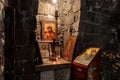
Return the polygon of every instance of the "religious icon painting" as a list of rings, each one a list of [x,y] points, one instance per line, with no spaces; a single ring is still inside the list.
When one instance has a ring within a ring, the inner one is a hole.
[[[40,42],[38,43],[39,45],[40,53],[42,58],[49,58],[50,49],[49,48],[49,43],[47,42]]]
[[[64,51],[62,55],[63,59],[70,61],[72,61],[74,50],[76,42],[76,40],[77,36],[72,36],[66,40],[65,47]]]
[[[47,41],[53,41],[53,39],[55,39],[57,34],[57,30],[56,23],[55,21],[42,21],[42,32],[41,30],[42,34],[42,40]]]
[[[61,58],[61,46],[55,46],[56,57],[59,58]]]

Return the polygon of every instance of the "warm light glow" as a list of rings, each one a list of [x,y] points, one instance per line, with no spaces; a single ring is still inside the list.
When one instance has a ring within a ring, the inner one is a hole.
[[[53,16],[49,14],[48,13],[48,17],[51,18]]]
[[[56,60],[58,63],[59,60],[56,56]]]
[[[51,0],[55,3],[57,3],[57,0]]]
[[[47,4],[48,8],[50,7],[50,4]]]

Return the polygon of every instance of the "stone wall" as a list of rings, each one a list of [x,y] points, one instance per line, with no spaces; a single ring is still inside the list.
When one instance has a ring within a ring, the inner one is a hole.
[[[4,0],[1,0],[0,3],[0,65],[3,65],[3,61],[4,57],[3,58],[4,52],[4,36],[5,38],[4,33],[4,24],[5,14],[5,10],[4,6],[5,8],[5,4]]]
[[[106,52],[102,54],[102,67],[101,65],[102,71],[101,69],[102,80],[118,80],[120,79],[118,74],[120,73],[119,71],[120,67],[120,65],[119,67],[120,62],[118,61],[120,57],[119,55],[120,51],[119,49],[120,47],[119,43],[118,34],[117,36],[119,29],[119,25],[116,26],[116,24],[111,24],[109,21],[112,19],[111,16],[112,15],[115,13],[116,13],[116,7],[118,3],[118,0],[85,0],[81,0],[81,14],[79,27],[78,31],[79,33],[76,45],[75,55],[77,56],[83,50],[89,47],[101,47],[99,48],[103,49],[103,53],[104,51]],[[114,21],[115,22],[118,20]],[[113,79],[114,78],[116,79]]]
[[[66,40],[70,37],[70,29],[72,26],[73,32],[78,32],[79,23],[80,19],[80,12],[81,14],[80,10],[81,4],[80,0],[59,0],[58,4],[60,5],[58,5],[59,9],[59,13],[58,24],[59,32],[62,32],[60,33],[64,32],[63,35],[64,38],[63,39],[65,44]]]
[[[97,0],[81,0],[81,12],[80,23],[78,31],[79,33],[77,43],[76,50],[76,54],[78,54],[84,49],[90,47],[99,47],[103,49],[104,48],[104,44],[106,43],[108,38],[108,34],[110,30],[111,25],[110,27],[109,23],[110,15],[115,9],[117,2],[117,0],[113,1],[109,0],[102,0],[104,1],[99,0],[95,1]]]
[[[4,62],[4,40],[5,42],[4,37],[5,37],[4,34],[4,24],[5,14],[5,10],[4,6],[5,8],[5,4],[4,0],[0,0],[0,80],[2,80],[2,75]]]
[[[35,37],[36,19],[33,13],[33,5],[32,7],[33,3],[33,0],[27,0],[23,1],[19,0],[21,1],[16,2],[20,4],[19,6],[14,9],[16,9],[16,21],[15,32],[16,36],[15,34],[16,45],[15,43],[16,47],[16,51],[15,56],[16,61],[15,66],[15,74],[16,80],[35,80],[34,73],[34,65],[35,67],[34,60],[36,51],[35,46],[36,48],[35,43]],[[18,11],[16,8],[19,8]]]
[[[36,51],[35,40],[35,33],[36,23],[36,19],[33,13],[34,13],[33,6],[33,0],[15,0],[11,0],[13,1],[9,1],[7,8],[6,6],[5,19],[5,52],[5,64],[4,79],[7,80],[35,80],[34,66],[35,66],[34,60]]]
[[[40,79],[38,80],[70,80],[70,68],[64,68],[66,69],[62,69],[52,70],[44,71],[40,73]]]
[[[36,30],[36,34],[37,36],[36,37],[40,39],[41,39],[41,24],[42,26],[41,22],[44,21],[56,21],[55,18],[55,7],[56,5],[50,0],[38,0],[38,8],[36,16],[36,21],[37,21],[36,25],[37,29]]]

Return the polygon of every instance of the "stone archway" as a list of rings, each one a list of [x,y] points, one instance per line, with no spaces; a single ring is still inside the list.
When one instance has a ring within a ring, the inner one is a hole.
[[[5,53],[5,58],[4,79],[7,80],[33,80],[34,78],[34,66],[35,66],[34,62],[36,50],[35,45],[35,36],[36,20],[34,14],[34,8],[35,6],[33,2],[35,0],[11,0],[13,1],[8,1],[8,4],[5,9],[6,9],[5,14],[5,46],[4,45]]]

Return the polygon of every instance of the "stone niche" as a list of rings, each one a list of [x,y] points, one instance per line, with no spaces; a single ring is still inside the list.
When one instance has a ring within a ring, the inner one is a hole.
[[[78,32],[79,23],[80,19],[80,6],[81,8],[80,2],[81,4],[80,0],[58,0],[58,2],[56,4],[51,1],[53,0],[39,0],[38,3],[39,1],[38,5],[38,9],[36,17],[37,22],[36,27],[37,25],[36,34],[37,36],[36,37],[41,39],[41,21],[56,21],[55,18],[55,10],[58,9],[58,15],[57,24],[58,22],[57,29],[57,33],[58,31],[57,37],[61,39],[62,39],[63,45],[70,36],[70,29],[71,25],[73,28],[73,32]]]
[[[56,8],[58,10],[57,29],[57,37],[61,43],[63,47],[62,48],[61,50],[63,51],[64,49],[64,45],[66,41],[70,36],[70,30],[71,26],[73,30],[73,35],[76,32],[78,32],[79,23],[80,19],[80,0],[57,0],[59,1],[55,4],[51,1],[53,0],[39,0],[38,3],[39,1],[38,5],[38,9],[36,17],[37,24],[36,25],[37,29],[36,27],[36,39],[41,40],[41,37],[42,33],[41,35],[42,27],[41,22],[44,21],[56,21],[55,16],[55,12]],[[48,80],[46,79],[53,80],[70,80],[70,73],[71,63],[67,63],[67,67],[66,64],[66,63],[64,64],[56,64],[56,66],[52,64],[48,66],[40,65],[36,66],[36,71],[39,76],[40,80]],[[40,71],[42,70],[42,66],[44,66],[43,69],[45,71]],[[67,76],[65,76],[62,74],[60,73],[63,73]],[[51,66],[53,67],[50,67]],[[51,75],[48,75],[49,74]]]

